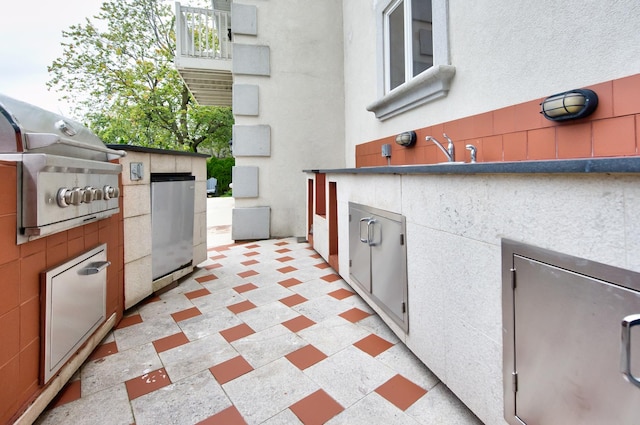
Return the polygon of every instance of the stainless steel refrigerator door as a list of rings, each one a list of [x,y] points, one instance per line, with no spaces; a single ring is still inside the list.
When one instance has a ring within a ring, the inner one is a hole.
[[[626,316],[640,312],[640,293],[636,291],[528,258],[514,255],[514,267],[516,271],[515,308],[515,367],[517,372],[516,415],[520,421],[530,425],[563,424],[598,425],[605,424],[629,425],[640,423],[640,388],[625,380],[620,370],[621,346],[621,322]],[[636,376],[640,375],[640,327],[633,327],[631,338],[631,370]]]
[[[152,223],[152,275],[153,281],[157,279],[190,264],[193,258],[194,205],[195,180],[180,180],[178,181],[160,181],[151,183]]]

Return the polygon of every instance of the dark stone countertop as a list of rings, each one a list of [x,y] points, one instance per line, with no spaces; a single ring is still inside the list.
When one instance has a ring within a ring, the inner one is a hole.
[[[606,173],[635,174],[640,172],[640,156],[636,157],[595,158],[560,160],[501,162],[457,163],[453,164],[445,163],[421,165],[405,165],[331,169],[315,169],[303,170],[303,172],[333,174],[462,174],[559,174]]]
[[[111,149],[136,152],[147,153],[159,154],[166,155],[189,156],[207,158],[211,155],[204,154],[185,151],[181,151],[169,150],[154,148],[144,147],[132,145],[120,144],[108,144],[107,147]]]

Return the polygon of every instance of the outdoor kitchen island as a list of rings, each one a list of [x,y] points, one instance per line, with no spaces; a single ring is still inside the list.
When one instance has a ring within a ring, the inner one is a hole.
[[[124,308],[122,251],[124,246],[120,174],[121,166],[114,161],[125,154],[121,151],[107,149],[99,138],[78,122],[4,96],[0,96],[0,192],[4,196],[0,206],[0,285],[3,294],[0,303],[0,423],[33,422],[86,359],[107,333],[122,317]]]
[[[502,257],[505,241],[514,241],[540,250],[551,251],[605,268],[614,268],[617,274],[631,282],[640,270],[640,222],[635,218],[640,208],[640,157],[590,159],[366,167],[345,169],[306,170],[308,194],[308,227],[312,232],[313,247],[327,260],[335,256],[340,274],[372,307],[398,336],[485,424],[502,424],[511,409],[508,401],[513,399],[512,373],[507,364],[513,348],[513,335],[508,334],[514,311],[508,312],[511,280],[505,282],[512,265]],[[385,244],[384,227],[381,236],[376,233],[376,216],[366,217],[360,226],[350,224],[350,205],[355,203],[402,216],[406,222],[406,233],[396,240],[398,250],[406,248],[407,306],[406,332],[382,306],[374,291],[368,292],[352,278],[350,243],[377,244],[380,236]],[[624,380],[617,357],[609,374],[633,391],[638,390]],[[614,352],[619,353],[620,321],[612,325]],[[628,298],[640,314],[640,298],[629,291]],[[640,358],[637,351],[632,354],[632,369],[637,374]],[[518,392],[524,393],[530,383],[518,382]],[[594,300],[592,308],[607,308]],[[550,357],[562,357],[559,350]],[[597,343],[609,342],[608,336]]]

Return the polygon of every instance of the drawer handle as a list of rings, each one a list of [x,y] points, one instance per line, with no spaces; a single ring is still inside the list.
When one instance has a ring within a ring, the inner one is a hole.
[[[99,273],[104,270],[109,266],[111,265],[111,261],[101,261],[97,262],[94,262],[90,264],[91,265],[87,267],[80,270],[80,274],[87,275],[91,275]]]
[[[621,322],[622,329],[621,340],[621,358],[620,369],[626,380],[640,389],[640,380],[633,375],[631,371],[631,328],[639,324],[640,324],[640,314],[627,315]]]

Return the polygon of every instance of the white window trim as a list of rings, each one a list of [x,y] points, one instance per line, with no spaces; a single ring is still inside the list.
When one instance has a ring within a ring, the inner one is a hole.
[[[434,49],[433,66],[407,82],[397,87],[388,93],[385,93],[386,79],[385,71],[384,24],[384,12],[394,0],[381,0],[376,7],[376,38],[378,81],[378,99],[366,107],[368,111],[374,112],[377,119],[384,120],[421,105],[446,96],[449,90],[451,81],[455,73],[455,67],[450,64],[448,29],[448,0],[432,0],[432,13],[434,25],[433,38]]]

